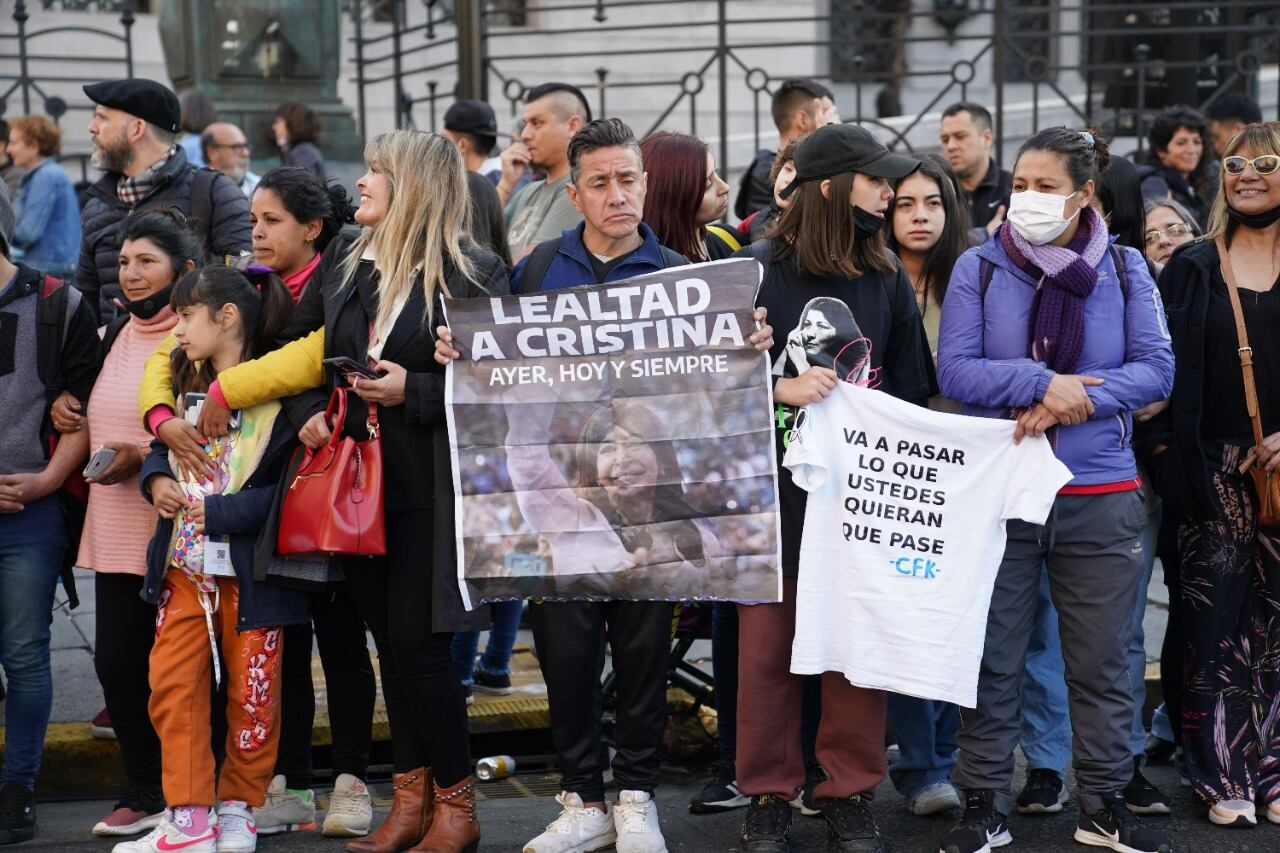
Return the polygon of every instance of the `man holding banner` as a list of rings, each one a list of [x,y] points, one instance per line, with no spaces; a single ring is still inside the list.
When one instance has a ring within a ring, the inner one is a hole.
[[[566,853],[615,845],[621,853],[662,853],[666,850],[652,796],[660,772],[659,746],[666,718],[665,692],[674,599],[777,601],[780,591],[775,465],[770,422],[767,363],[759,353],[773,345],[763,310],[754,309],[759,267],[747,260],[664,271],[686,260],[661,246],[641,218],[646,187],[640,152],[630,128],[615,118],[588,123],[569,143],[570,196],[585,222],[536,250],[515,269],[513,291],[526,296],[447,303],[450,329],[440,328],[437,360],[451,365],[447,393],[457,474],[460,587],[469,604],[520,597],[544,599],[530,608],[535,640],[549,699],[552,733],[563,778],[562,813],[523,849],[528,853]],[[622,790],[612,809],[605,804],[603,774],[608,759],[599,717],[606,636],[619,686],[613,773]]]

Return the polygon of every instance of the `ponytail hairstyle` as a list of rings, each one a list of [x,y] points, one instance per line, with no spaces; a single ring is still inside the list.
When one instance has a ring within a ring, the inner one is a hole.
[[[1062,159],[1072,183],[1073,190],[1081,190],[1091,179],[1095,184],[1095,189],[1099,186],[1102,173],[1106,171],[1111,161],[1108,144],[1097,127],[1089,127],[1082,130],[1076,130],[1062,126],[1041,130],[1025,142],[1018,151],[1018,158],[1028,151],[1045,151],[1059,155]]]
[[[291,315],[294,305],[290,292],[279,277],[258,267],[252,267],[243,272],[224,266],[209,266],[186,274],[174,288],[170,303],[173,310],[203,306],[212,316],[229,302],[238,308],[242,325],[242,360],[249,360],[270,351]],[[171,353],[171,372],[178,395],[190,392],[206,392],[216,377],[210,360],[192,362],[178,346]]]
[[[187,263],[192,262],[196,270],[202,265],[203,253],[200,241],[193,232],[188,218],[175,208],[162,209],[135,210],[126,217],[120,229],[119,250],[128,240],[147,239],[168,256],[176,278],[185,273]]]
[[[308,169],[298,167],[282,166],[264,173],[254,192],[265,189],[273,192],[290,215],[301,224],[320,219],[321,230],[314,243],[317,252],[322,253],[345,225],[352,223],[355,209],[345,189],[336,182],[326,182]]]

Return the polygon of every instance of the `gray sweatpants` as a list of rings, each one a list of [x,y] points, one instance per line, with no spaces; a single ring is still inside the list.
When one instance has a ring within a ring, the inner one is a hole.
[[[1140,491],[1097,495],[1064,495],[1057,497],[1046,526],[1038,526],[1015,520],[1007,523],[1007,544],[991,599],[975,709],[960,709],[961,724],[957,737],[959,753],[951,779],[959,789],[995,789],[995,807],[1006,816],[1013,811],[1014,749],[1019,741],[1020,691],[1042,567],[1047,565],[1052,598],[1058,612],[1073,734],[1073,760],[1080,803],[1087,813],[1099,810],[1103,794],[1125,787],[1132,777],[1132,755],[1128,743],[1133,713],[1131,687],[1126,654],[1132,631],[1132,610],[1143,568],[1142,531],[1146,518]]]

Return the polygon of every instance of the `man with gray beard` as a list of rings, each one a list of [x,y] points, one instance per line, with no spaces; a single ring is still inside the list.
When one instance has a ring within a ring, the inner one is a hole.
[[[134,209],[176,208],[192,219],[192,230],[204,245],[208,261],[220,261],[252,249],[248,200],[236,183],[220,172],[192,167],[177,142],[180,126],[180,107],[176,95],[164,85],[148,79],[132,78],[85,85],[84,92],[96,105],[89,129],[93,142],[92,165],[105,173],[91,186],[82,213],[83,237],[75,284],[88,298],[88,303],[102,321],[110,320],[120,309],[129,310],[118,282],[118,228],[126,216]]]

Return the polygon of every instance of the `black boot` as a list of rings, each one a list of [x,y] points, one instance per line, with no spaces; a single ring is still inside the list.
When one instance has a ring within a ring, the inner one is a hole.
[[[775,795],[767,794],[753,797],[748,809],[741,832],[740,841],[740,853],[790,853],[791,848],[789,836],[792,822],[791,808],[786,801]]]
[[[34,837],[37,826],[33,791],[20,782],[8,782],[0,787],[0,845],[17,843],[29,840]]]
[[[878,827],[870,810],[868,800],[856,795],[847,799],[823,801],[823,813],[827,824],[829,848],[840,853],[885,853],[886,849]]]

